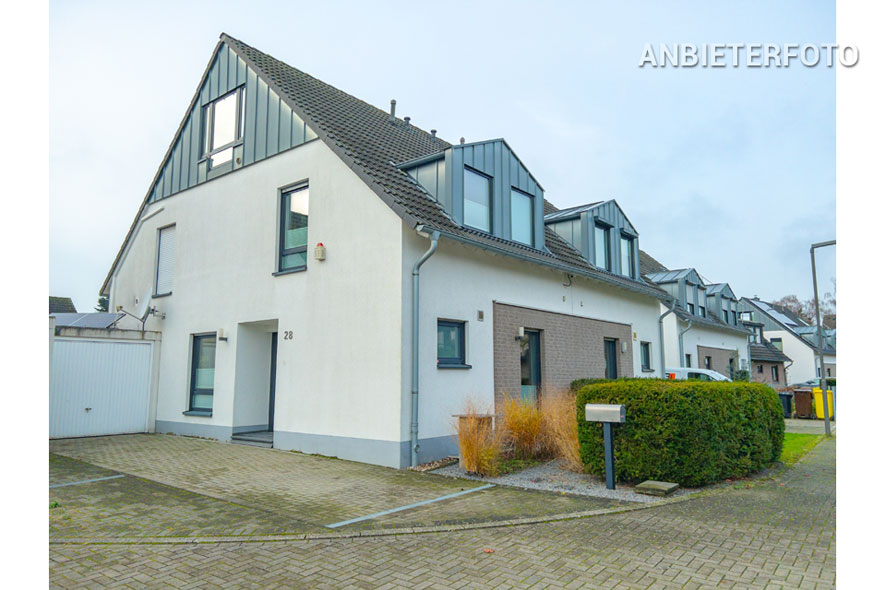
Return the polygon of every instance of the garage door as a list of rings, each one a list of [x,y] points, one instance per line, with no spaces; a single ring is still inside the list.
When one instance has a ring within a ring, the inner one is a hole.
[[[50,378],[49,431],[50,438],[76,437],[141,432],[147,431],[151,377],[152,343],[69,339],[57,338],[54,343]]]

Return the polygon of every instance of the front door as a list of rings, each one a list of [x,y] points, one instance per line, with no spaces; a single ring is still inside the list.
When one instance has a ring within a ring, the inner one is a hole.
[[[617,340],[613,339],[604,339],[604,346],[605,374],[607,379],[618,379],[617,356]]]
[[[278,335],[276,331],[271,334],[271,357],[270,376],[269,399],[268,430],[273,432],[274,428],[275,393],[276,379],[277,345]]]
[[[539,331],[533,330],[525,330],[523,339],[521,342],[521,356],[520,360],[521,368],[521,395],[523,400],[536,402],[538,390],[541,380],[540,353],[540,335]]]

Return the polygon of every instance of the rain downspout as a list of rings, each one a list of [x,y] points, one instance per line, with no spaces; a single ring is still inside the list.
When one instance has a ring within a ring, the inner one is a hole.
[[[435,252],[438,246],[439,232],[435,230],[430,237],[430,247],[414,264],[412,272],[412,324],[411,353],[412,363],[411,416],[410,433],[411,457],[410,464],[413,468],[418,465],[418,453],[419,449],[418,436],[418,420],[419,368],[419,302],[420,268]]]
[[[667,311],[660,315],[658,324],[660,344],[659,348],[660,352],[661,374],[662,378],[666,378],[665,361],[665,343],[663,329],[663,319],[674,311],[676,304],[676,300],[673,300],[671,307]]]
[[[689,319],[687,327],[681,331],[680,330],[678,339],[679,343],[680,363],[680,367],[685,367],[685,359],[683,338],[684,334],[691,329],[693,323],[693,319]]]

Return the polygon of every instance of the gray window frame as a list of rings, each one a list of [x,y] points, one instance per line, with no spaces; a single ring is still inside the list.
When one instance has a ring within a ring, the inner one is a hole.
[[[642,341],[640,342],[641,360],[641,371],[652,371],[652,360],[651,342]]]
[[[510,223],[511,240],[517,243],[529,246],[535,248],[535,199],[534,195],[530,194],[515,187],[511,186],[511,192],[509,193]],[[530,222],[529,226],[530,234],[530,241],[528,244],[519,240],[514,239],[513,234],[514,221],[513,198],[513,193],[516,193],[529,199]]]
[[[292,248],[285,248],[285,227],[287,208],[290,196],[295,193],[309,189],[309,182],[302,182],[289,186],[279,190],[278,227],[278,243],[277,274],[282,274],[307,270],[307,251],[309,239],[305,245]],[[305,264],[289,267],[283,267],[283,260],[285,256],[302,253],[305,252]],[[309,192],[308,201],[309,209],[311,198]],[[308,228],[310,224],[310,215],[308,215]]]
[[[191,338],[191,357],[189,387],[188,410],[185,414],[206,415],[212,415],[213,407],[205,408],[200,408],[194,407],[194,398],[195,394],[211,396],[214,407],[214,383],[211,390],[203,389],[198,390],[195,388],[198,354],[198,347],[200,342],[211,338],[217,342],[217,332],[193,334]]]
[[[636,278],[636,270],[634,261],[636,244],[635,243],[635,236],[622,232],[619,237],[619,262],[620,270],[622,275],[632,279]],[[622,242],[625,241],[629,243],[628,262],[628,271],[625,275],[625,269],[621,267],[623,262],[622,249]]]
[[[611,226],[601,221],[595,220],[594,225],[594,234],[593,238],[594,242],[594,265],[598,268],[602,268],[607,271],[613,272],[611,240]],[[596,235],[598,229],[604,231],[604,243],[605,266],[601,267],[598,263],[598,257]]]
[[[220,169],[233,165],[233,153],[231,160],[213,168],[212,163],[212,157],[228,148],[232,148],[243,143],[245,132],[245,91],[246,85],[242,84],[204,105],[201,110],[201,137],[202,141],[201,152],[201,159],[207,160],[207,170]],[[216,104],[235,93],[237,98],[235,126],[235,139],[221,146],[216,146],[210,149],[213,143],[215,108]]]
[[[493,224],[494,215],[493,210],[494,206],[493,197],[493,187],[494,181],[493,177],[467,165],[463,165],[462,190],[462,209],[463,225],[477,231],[492,235],[494,229]],[[464,220],[464,203],[467,199],[465,190],[464,190],[466,183],[464,179],[467,172],[476,174],[486,179],[488,188],[487,194],[488,208],[488,229],[481,228],[471,225]]]
[[[457,357],[440,357],[438,347],[437,356],[437,367],[442,369],[457,368],[472,368],[466,362],[466,322],[459,320],[452,320],[437,318],[437,331],[438,335],[441,327],[456,328],[458,332],[459,351],[460,355]]]
[[[771,367],[771,376],[772,380],[776,383],[780,382],[778,369],[778,365],[774,363]]]

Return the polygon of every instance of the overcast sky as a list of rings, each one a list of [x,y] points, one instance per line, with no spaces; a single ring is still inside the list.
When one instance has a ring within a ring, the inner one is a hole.
[[[710,282],[729,282],[737,294],[772,299],[792,293],[811,298],[810,243],[835,238],[835,70],[823,67],[692,69],[638,67],[645,43],[827,43],[835,41],[834,2],[473,2],[422,3],[412,2],[161,2],[131,3],[54,0],[50,4],[50,293],[73,297],[79,311],[89,310],[179,123],[222,31],[385,110],[395,97],[399,114],[453,142],[505,137],[546,190],[546,198],[560,208],[614,197],[640,232],[640,247],[671,268],[695,267]],[[820,253],[820,289],[830,291],[836,268],[832,251]]]

